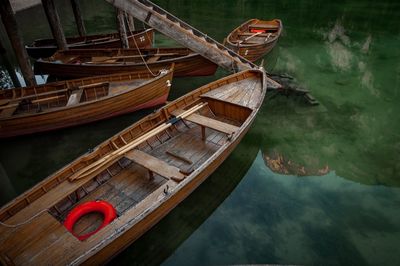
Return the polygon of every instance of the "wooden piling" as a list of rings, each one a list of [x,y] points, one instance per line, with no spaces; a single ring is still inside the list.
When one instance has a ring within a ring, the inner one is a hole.
[[[82,15],[80,7],[79,0],[70,0],[75,19],[77,26],[78,32],[80,36],[85,36],[86,34],[86,32]]]
[[[134,19],[129,13],[125,12],[124,11],[125,17],[125,19],[127,23],[126,27],[128,31],[135,31],[135,28]]]
[[[128,42],[126,29],[125,22],[125,18],[124,11],[118,9],[116,10],[117,14],[118,30],[119,32],[122,45],[122,48],[129,48],[129,42]]]
[[[24,46],[23,41],[19,32],[18,26],[9,0],[2,0],[0,3],[0,10],[1,18],[6,30],[8,36],[11,43],[21,70],[23,76],[27,86],[32,86],[36,85],[33,71],[26,51]],[[18,85],[17,83],[13,85]]]
[[[60,50],[68,50],[67,44],[64,33],[63,32],[60,20],[56,9],[53,0],[42,0],[42,4],[47,18],[54,38],[56,41],[57,45]]]

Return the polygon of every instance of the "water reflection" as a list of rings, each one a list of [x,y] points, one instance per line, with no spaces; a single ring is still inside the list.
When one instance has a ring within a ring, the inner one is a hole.
[[[308,177],[299,178],[295,176],[277,175],[264,166],[263,158],[259,153],[250,170],[230,196],[213,214],[205,223],[203,223],[162,265],[224,265],[245,263],[250,264],[265,264],[340,265],[382,265],[391,264],[398,260],[397,245],[399,237],[400,214],[398,210],[400,203],[400,190],[396,188],[374,187],[362,185],[343,179],[332,172],[320,178]]]

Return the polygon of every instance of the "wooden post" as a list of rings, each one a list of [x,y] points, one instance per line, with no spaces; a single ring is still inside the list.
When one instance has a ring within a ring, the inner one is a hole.
[[[80,36],[85,36],[86,34],[86,32],[82,15],[79,3],[79,0],[71,0],[71,4],[75,19],[77,26],[78,32]]]
[[[9,61],[6,54],[6,51],[0,42],[0,63],[4,65],[13,83],[14,87],[21,87],[21,85],[15,72],[15,70]]]
[[[127,30],[130,32],[135,31],[135,28],[134,19],[129,13],[125,12],[124,11],[126,21],[127,23]]]
[[[26,51],[24,46],[23,41],[20,35],[16,20],[9,0],[2,0],[0,3],[0,10],[1,18],[6,30],[19,64],[23,76],[27,86],[32,86],[36,85],[33,71]]]
[[[60,50],[68,50],[67,43],[64,35],[59,17],[55,7],[54,2],[53,0],[42,0],[42,4],[52,32],[53,36],[56,41],[57,45]]]
[[[129,48],[129,44],[128,42],[126,30],[124,18],[124,13],[122,10],[118,9],[117,10],[117,15],[118,29],[120,36],[122,47],[123,48]]]

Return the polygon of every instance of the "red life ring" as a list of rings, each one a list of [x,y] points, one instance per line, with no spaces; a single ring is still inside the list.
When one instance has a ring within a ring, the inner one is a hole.
[[[98,200],[96,201],[90,201],[79,205],[74,208],[67,216],[64,222],[64,225],[68,231],[69,231],[76,237],[81,241],[86,239],[97,232],[104,227],[113,221],[116,217],[116,211],[114,207],[109,203],[105,201]],[[76,222],[83,216],[87,214],[93,212],[98,212],[103,214],[104,218],[103,223],[95,230],[89,233],[82,235],[76,235],[73,231],[73,227]]]

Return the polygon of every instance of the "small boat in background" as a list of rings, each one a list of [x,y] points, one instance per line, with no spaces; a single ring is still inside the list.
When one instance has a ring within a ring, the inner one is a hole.
[[[121,42],[119,33],[113,33],[107,34],[90,35],[79,37],[66,37],[67,44],[69,49],[73,49],[116,48],[121,48]],[[58,49],[56,43],[54,39],[41,39],[35,40],[32,44],[24,46],[27,51],[28,55],[36,59],[49,57],[55,53]],[[133,31],[127,34],[129,45],[130,47],[135,48],[137,43],[138,48],[151,48],[153,44],[154,34],[154,30],[150,28],[145,30]]]
[[[0,209],[0,261],[5,265],[47,265],[56,262],[63,265],[98,265],[106,262],[146,232],[172,210],[217,169],[239,143],[249,129],[261,106],[266,93],[267,83],[271,82],[262,70],[247,70],[226,77],[203,86],[177,99],[122,131],[44,180]],[[106,223],[102,222],[94,206],[91,212],[80,219],[76,211],[91,205],[97,205],[107,203],[107,209],[113,215],[104,215],[111,220]]]
[[[35,62],[34,70],[36,74],[48,74],[57,77],[67,78],[76,77],[83,77],[133,71],[145,71],[149,68],[153,73],[166,68],[172,63],[175,63],[174,74],[175,77],[189,76],[204,76],[213,75],[217,68],[216,64],[187,48],[151,48],[147,49],[86,49],[59,51],[49,58],[39,59]]]
[[[154,76],[147,71],[143,72],[139,71],[135,72],[124,73],[51,83],[39,86],[0,90],[0,138],[8,137],[58,129],[87,123],[163,104],[165,103],[169,94],[173,73],[173,66]]]
[[[280,19],[275,19],[270,21],[266,21],[257,19],[251,19],[240,26],[230,33],[224,42],[224,45],[235,52],[239,54],[250,61],[254,62],[262,57],[271,51],[275,45],[279,38],[282,30],[282,23]]]

